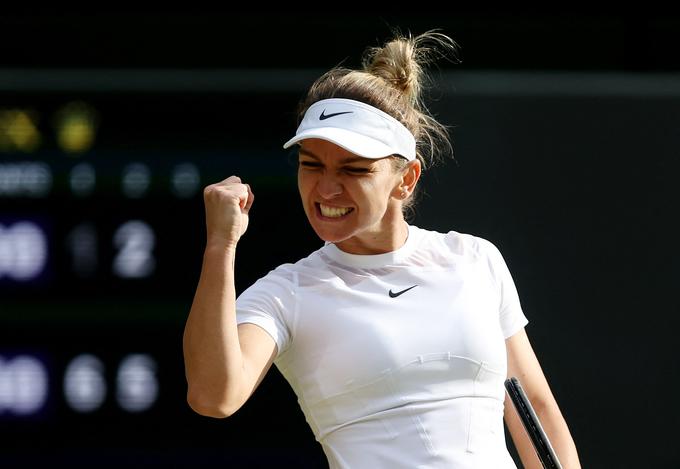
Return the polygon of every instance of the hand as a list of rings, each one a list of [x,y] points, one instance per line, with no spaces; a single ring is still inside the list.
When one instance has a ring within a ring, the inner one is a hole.
[[[204,201],[206,213],[207,238],[209,243],[218,243],[228,247],[235,247],[241,236],[246,232],[248,224],[248,213],[254,201],[254,195],[248,184],[243,184],[238,176],[231,176],[218,183],[207,186],[204,190]]]

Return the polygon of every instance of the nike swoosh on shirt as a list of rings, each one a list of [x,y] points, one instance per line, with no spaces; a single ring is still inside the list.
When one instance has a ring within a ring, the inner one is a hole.
[[[329,114],[325,114],[325,109],[324,109],[319,117],[319,120],[325,120],[332,117],[344,114],[353,113],[353,111],[339,112]]]
[[[390,288],[389,295],[391,298],[395,298],[412,289],[418,286],[419,285],[415,285],[399,292],[392,292],[392,290]]]

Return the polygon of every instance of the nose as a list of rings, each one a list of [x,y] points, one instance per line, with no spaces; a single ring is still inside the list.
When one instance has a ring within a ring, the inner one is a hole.
[[[318,181],[317,188],[318,193],[325,199],[331,199],[336,197],[340,195],[343,191],[343,187],[338,178],[332,171],[323,171],[323,173]]]

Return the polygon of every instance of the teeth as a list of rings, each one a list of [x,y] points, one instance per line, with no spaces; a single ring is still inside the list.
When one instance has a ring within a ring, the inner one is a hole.
[[[349,208],[343,208],[329,207],[319,203],[321,214],[326,217],[339,217],[344,215],[348,213],[353,209]]]

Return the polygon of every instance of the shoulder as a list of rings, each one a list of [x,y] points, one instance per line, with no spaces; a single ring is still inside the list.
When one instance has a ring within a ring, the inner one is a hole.
[[[474,265],[488,273],[494,284],[502,289],[502,294],[508,294],[515,289],[512,277],[504,257],[498,247],[491,240],[476,235],[454,231],[450,231],[446,233],[429,232],[428,236],[432,241],[441,243],[440,247],[446,254],[445,262],[456,262],[460,264]]]
[[[496,246],[490,241],[477,235],[451,230],[447,232],[442,232],[417,228],[421,235],[421,248],[436,250],[458,258],[463,258],[471,261],[488,257],[490,253],[497,250]]]

